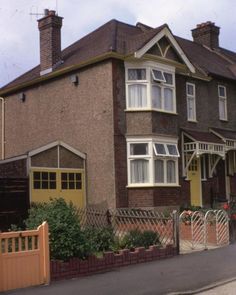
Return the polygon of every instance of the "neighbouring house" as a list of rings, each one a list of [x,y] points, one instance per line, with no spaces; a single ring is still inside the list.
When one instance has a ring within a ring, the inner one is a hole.
[[[220,28],[211,22],[202,23],[192,30],[193,42],[174,35],[166,23],[154,29],[139,22],[135,26],[112,20],[61,51],[61,35],[62,17],[57,16],[55,11],[46,11],[45,16],[38,21],[40,36],[40,64],[0,89],[1,102],[1,146],[0,177],[10,179],[16,177],[29,178],[29,201],[45,201],[52,197],[62,196],[79,206],[94,205],[111,208],[120,207],[158,207],[195,205],[196,206],[211,206],[213,198],[229,199],[230,195],[236,192],[236,54],[219,46],[219,36]]]

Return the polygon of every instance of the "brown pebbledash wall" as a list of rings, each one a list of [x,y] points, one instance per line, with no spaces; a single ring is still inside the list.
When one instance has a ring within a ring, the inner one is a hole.
[[[87,155],[86,167],[87,171],[87,192],[88,204],[95,204],[106,207],[115,207],[116,203],[115,196],[115,188],[114,181],[115,173],[114,169],[113,104],[112,73],[112,64],[110,60],[102,63],[86,68],[77,72],[79,79],[79,85],[75,86],[70,80],[70,76],[65,76],[43,84],[24,90],[26,99],[23,103],[18,97],[18,93],[11,95],[6,98],[5,111],[5,136],[6,140],[5,149],[5,154],[6,158],[17,156],[39,147],[57,140],[60,140],[79,150]]]

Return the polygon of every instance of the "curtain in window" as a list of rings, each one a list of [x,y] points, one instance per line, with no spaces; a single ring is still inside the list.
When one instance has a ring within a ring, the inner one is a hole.
[[[173,90],[170,88],[164,88],[164,110],[170,111],[174,111],[173,98]]]
[[[133,84],[128,86],[128,93],[129,107],[134,108],[148,107],[147,106],[147,89],[146,85],[140,84]]]
[[[219,100],[219,113],[220,119],[226,119],[226,100],[221,98]]]
[[[175,165],[175,161],[172,160],[168,160],[167,163],[167,183],[175,183],[176,181]]]
[[[152,107],[155,108],[160,109],[162,108],[161,103],[161,87],[160,87],[156,85],[152,85]]]
[[[155,183],[164,183],[164,161],[162,160],[157,159],[159,160],[155,160]]]
[[[195,110],[194,102],[194,98],[190,97],[188,97],[187,100],[187,104],[188,120],[195,120],[195,115],[194,108]]]
[[[131,160],[130,162],[131,172],[131,183],[148,183],[149,181],[148,169],[149,161],[144,159],[139,159],[135,160]]]

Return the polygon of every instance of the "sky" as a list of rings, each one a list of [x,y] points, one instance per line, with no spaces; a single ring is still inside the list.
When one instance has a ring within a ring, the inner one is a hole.
[[[173,34],[192,40],[191,31],[196,25],[210,20],[220,27],[220,46],[236,52],[236,0],[127,0],[38,0],[0,0],[0,87],[1,87],[35,66],[39,63],[39,34],[37,24],[37,19],[41,18],[45,8],[57,11],[58,15],[63,17],[62,38],[62,48],[66,47],[110,20],[115,19],[134,25],[139,21],[153,27],[158,27],[164,23],[168,24]]]

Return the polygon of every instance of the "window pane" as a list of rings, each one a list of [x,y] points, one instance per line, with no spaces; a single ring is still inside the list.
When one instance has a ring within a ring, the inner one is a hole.
[[[42,172],[42,179],[44,180],[48,180],[48,172]]]
[[[192,97],[188,97],[187,100],[187,110],[188,120],[196,120],[195,115],[195,99]]]
[[[131,171],[130,170],[131,176],[131,183],[147,183],[149,182],[149,178],[148,171],[149,164],[148,160],[140,159],[136,160],[132,160],[130,163],[130,167]]]
[[[219,113],[220,119],[221,119],[225,120],[226,118],[226,100],[221,98],[219,100]]]
[[[61,173],[61,180],[66,181],[67,179],[67,173]]]
[[[76,173],[76,180],[81,180],[81,173]]]
[[[155,160],[155,183],[164,183],[164,164],[163,160]]]
[[[164,76],[166,81],[166,85],[167,84],[173,85],[173,75],[169,73],[165,73],[164,71]]]
[[[74,180],[74,173],[69,173],[69,180],[72,181]]]
[[[160,87],[156,85],[152,85],[152,104],[153,108],[161,109],[162,108],[161,103],[161,87]]]
[[[36,180],[40,180],[40,172],[33,172],[33,178]]]
[[[156,151],[156,155],[166,155],[166,151],[164,145],[165,144],[156,143],[155,145]]]
[[[161,81],[165,82],[166,81],[164,76],[162,72],[163,71],[158,70],[154,70],[153,68],[152,73],[152,75],[154,80]]]
[[[171,144],[167,144],[167,148],[170,155],[177,156],[178,156],[178,153],[176,145],[171,145],[173,144],[169,145]]]
[[[128,69],[128,80],[146,80],[146,69]]]
[[[52,172],[50,174],[49,172],[50,180],[56,180],[56,173]]]
[[[176,183],[175,165],[175,161],[171,160],[170,160],[168,161],[167,162],[167,183]]]
[[[225,89],[226,91],[225,87],[221,86],[218,87],[219,95],[219,96],[224,97],[226,97],[226,93]]]
[[[140,84],[134,84],[128,86],[128,101],[129,107],[136,108],[147,107],[147,89],[146,85]]]
[[[187,84],[187,95],[195,96],[194,95],[194,86],[190,84]]]
[[[164,109],[168,111],[172,111],[174,110],[173,101],[173,90],[169,88],[164,88]]]
[[[69,182],[69,189],[75,189],[75,183],[76,182],[73,181]]]
[[[146,143],[138,143],[136,144],[130,144],[130,154],[133,155],[148,155],[148,144]]]

